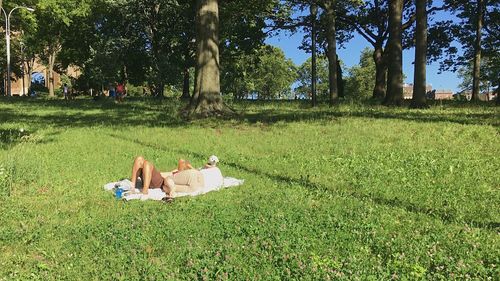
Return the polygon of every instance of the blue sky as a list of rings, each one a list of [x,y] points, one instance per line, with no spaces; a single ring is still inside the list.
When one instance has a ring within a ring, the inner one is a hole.
[[[287,57],[291,59],[296,65],[302,64],[311,55],[299,49],[304,33],[300,31],[294,34],[286,32],[282,32],[277,35],[267,39],[265,43],[281,48]],[[459,90],[458,86],[461,81],[454,72],[448,72],[439,73],[439,63],[433,63],[427,66],[427,83],[432,85],[433,89],[446,89],[455,92]],[[338,50],[339,58],[345,63],[346,67],[350,67],[359,63],[359,58],[362,50],[366,47],[372,46],[358,34],[354,34],[354,38],[346,44],[344,48]],[[414,49],[404,50],[403,57],[403,71],[406,76],[406,83],[413,83],[413,71]],[[440,20],[450,18],[449,14],[441,13],[434,16],[435,20]]]

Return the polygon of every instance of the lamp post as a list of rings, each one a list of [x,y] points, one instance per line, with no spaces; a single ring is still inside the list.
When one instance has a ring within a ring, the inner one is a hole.
[[[6,9],[1,8],[5,18],[6,41],[7,57],[7,95],[10,96],[12,95],[11,90],[11,75],[10,54],[10,17],[13,11],[20,8],[25,9],[33,13],[34,9],[32,8],[22,6],[18,6],[14,8],[7,14],[5,10]]]
[[[27,95],[26,94],[25,89],[25,62],[24,53],[25,47],[23,42],[21,40],[20,44],[21,50],[21,60],[22,80],[22,84],[23,90],[22,88],[23,96]]]
[[[310,6],[311,24],[311,77],[312,81],[311,82],[312,105],[314,108],[317,104],[316,87],[317,79],[316,50],[316,28],[317,10],[317,6],[316,4],[313,0]]]

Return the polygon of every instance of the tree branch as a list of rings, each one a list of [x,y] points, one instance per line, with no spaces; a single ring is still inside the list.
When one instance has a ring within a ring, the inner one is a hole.
[[[359,25],[358,23],[347,17],[343,16],[338,16],[338,20],[350,25],[355,28],[358,33],[367,40],[370,44],[375,45],[375,40],[376,42],[378,35],[377,37],[374,33],[364,26]]]
[[[413,13],[407,22],[403,23],[402,27],[403,29],[404,30],[410,27],[416,19],[416,13]],[[451,7],[450,5],[442,5],[444,6],[437,7],[433,7],[427,11],[428,14],[432,13],[436,11],[440,11],[445,10]]]
[[[270,29],[264,32],[266,35],[274,31],[279,30],[293,30],[300,27],[307,26],[307,23],[303,22],[297,22],[295,23],[290,24],[286,24],[280,25],[282,24],[272,25],[267,25],[264,27],[265,29],[269,28]]]

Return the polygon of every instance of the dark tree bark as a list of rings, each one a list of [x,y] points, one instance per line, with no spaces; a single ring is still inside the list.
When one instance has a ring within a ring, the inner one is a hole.
[[[31,95],[31,84],[33,72],[33,66],[35,62],[35,58],[34,57],[26,61],[26,65],[28,76],[27,86],[28,90],[28,95]]]
[[[219,17],[218,0],[197,0],[196,33],[196,51],[195,74],[195,89],[189,106],[187,109],[187,114],[192,116],[194,115],[202,117],[212,116],[216,116],[228,113],[228,109],[224,104],[220,92],[220,74],[219,51]]]
[[[496,104],[497,106],[500,105],[500,78],[499,78],[496,91]]]
[[[317,6],[315,2],[310,5],[311,27],[311,82],[311,95],[312,105],[314,108],[317,104],[317,97],[316,88],[317,74],[316,51],[316,26],[317,10]]]
[[[190,96],[189,90],[190,82],[189,68],[187,67],[186,66],[183,72],[183,92],[181,96],[181,99],[187,100],[191,97]]]
[[[376,69],[375,78],[375,84],[372,97],[375,99],[383,99],[386,95],[387,71],[387,66],[384,55],[384,51],[381,43],[376,45],[373,55],[374,60]]]
[[[474,47],[474,54],[473,77],[472,95],[471,99],[473,101],[479,101],[480,83],[480,74],[481,52],[481,35],[483,23],[484,0],[477,0],[477,14],[476,31],[476,35]]]
[[[388,71],[387,93],[384,102],[385,105],[401,105],[403,98],[403,88],[402,81],[403,83],[402,60],[402,20],[403,0],[390,0],[389,5],[389,35],[387,51],[388,53]]]
[[[50,97],[54,97],[55,95],[54,89],[55,91],[54,67],[57,53],[56,52],[52,52],[49,56],[48,61],[48,85],[49,95]]]
[[[190,57],[190,52],[189,48],[185,48],[184,53],[184,65],[185,63],[183,74],[183,92],[181,98],[185,100],[189,100],[190,96],[190,76],[189,72],[190,64],[189,65]]]
[[[338,100],[337,69],[336,31],[335,23],[336,19],[335,10],[335,1],[325,1],[324,6],[327,22],[326,32],[327,42],[327,52],[329,75],[329,95],[330,97],[329,101],[330,105],[334,105]]]
[[[160,4],[156,2],[151,9],[151,13],[149,17],[148,30],[152,48],[152,52],[154,60],[152,65],[155,77],[154,97],[163,97],[164,93],[165,84],[163,78],[164,77],[162,69],[160,66],[160,59],[161,61],[160,52],[161,54],[160,39],[161,35],[158,29],[159,22]]]
[[[345,97],[344,86],[343,76],[342,72],[342,68],[337,54],[336,58],[337,64],[337,79],[338,93],[338,97],[343,98]]]
[[[423,108],[427,107],[426,98],[426,75],[427,53],[427,10],[426,6],[427,2],[426,0],[416,0],[416,37],[415,56],[414,79],[413,94],[411,106],[415,108]]]

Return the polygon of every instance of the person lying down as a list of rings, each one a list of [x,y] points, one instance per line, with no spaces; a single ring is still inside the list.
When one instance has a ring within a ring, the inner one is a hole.
[[[214,172],[209,169],[216,168],[219,175],[220,173],[217,167],[219,160],[216,155],[211,155],[204,166],[199,170],[193,168],[189,161],[183,159],[179,159],[177,168],[169,172],[161,172],[155,167],[151,161],[146,160],[142,155],[135,158],[132,168],[132,173],[131,180],[132,184],[131,193],[137,193],[136,184],[139,177],[143,186],[141,199],[148,199],[149,188],[161,188],[167,195],[166,200],[171,200],[176,197],[176,193],[189,193],[196,192],[202,189],[207,185],[213,184],[220,179],[220,185],[222,182],[222,175],[214,177]]]

